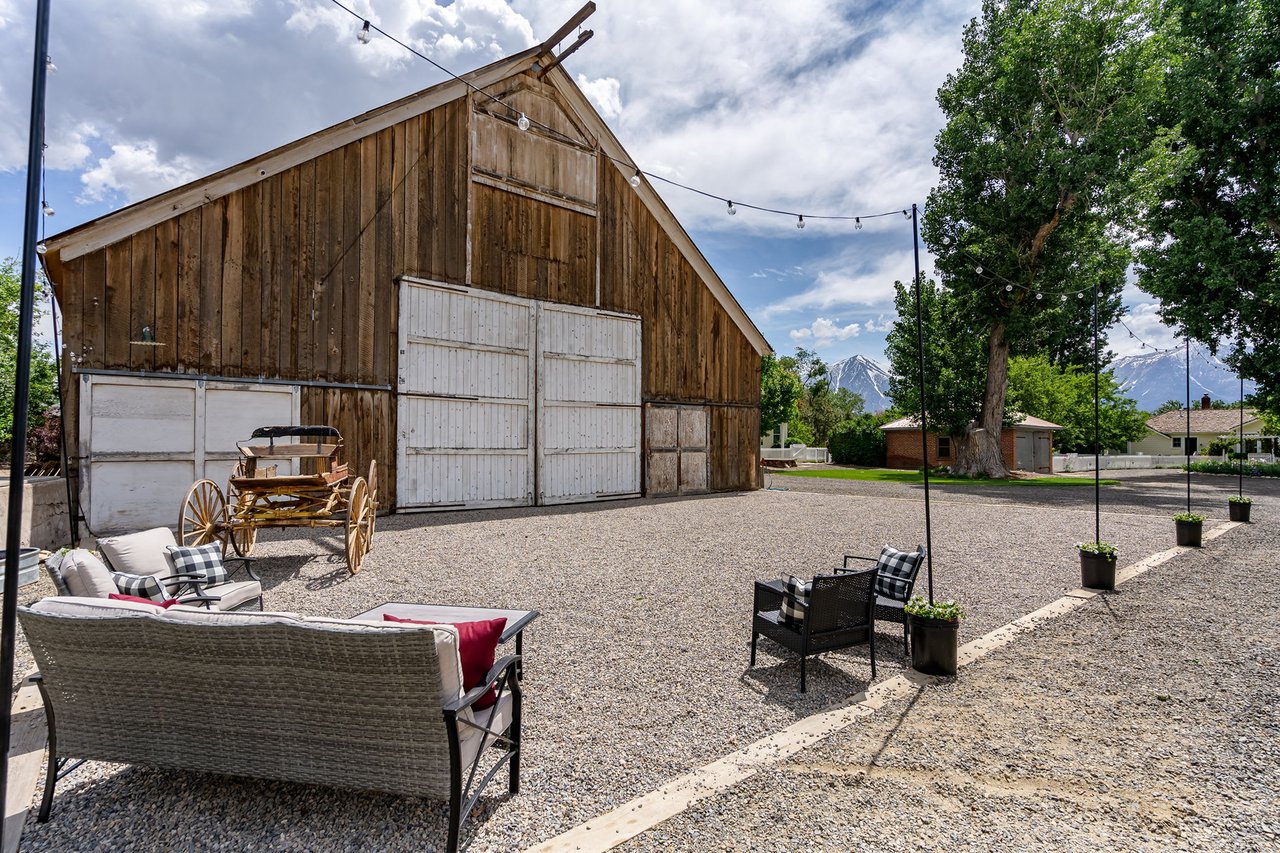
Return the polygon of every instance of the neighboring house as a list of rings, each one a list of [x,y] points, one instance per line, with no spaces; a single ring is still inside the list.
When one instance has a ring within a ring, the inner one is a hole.
[[[1188,429],[1188,411],[1183,409],[1165,412],[1146,421],[1147,433],[1141,440],[1128,443],[1128,454],[1156,455],[1194,455],[1207,449],[1212,442],[1223,436],[1236,438],[1241,434],[1241,409],[1212,409],[1210,396],[1204,395],[1199,408],[1190,410],[1190,429]],[[1251,453],[1272,452],[1271,439],[1261,437],[1262,421],[1255,409],[1245,408],[1243,412],[1243,432],[1246,442],[1246,450]]]
[[[258,425],[325,422],[342,431],[349,468],[362,474],[377,459],[384,508],[429,509],[545,504],[623,497],[757,488],[761,358],[770,346],[589,101],[544,43],[50,238],[42,258],[65,322],[68,455],[77,462],[81,508],[95,532],[174,524],[187,486],[205,476],[223,484],[238,458],[236,443]]]
[[[1021,470],[1042,473],[1052,473],[1053,432],[1063,428],[1059,425],[1034,417],[1014,413],[1013,417],[1021,421],[1002,430],[1001,445],[1003,461],[1010,470]],[[886,465],[890,468],[917,469],[922,467],[920,429],[918,419],[907,417],[890,422],[880,427],[886,435]],[[930,465],[951,465],[955,459],[952,438],[930,432],[927,437]]]

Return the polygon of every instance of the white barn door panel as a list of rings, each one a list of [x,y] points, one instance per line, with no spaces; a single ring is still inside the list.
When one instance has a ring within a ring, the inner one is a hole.
[[[538,503],[553,504],[638,495],[640,491],[641,408],[640,323],[638,318],[589,309],[539,302],[537,345],[538,403]]]
[[[531,377],[535,316],[531,302],[486,292],[401,279],[400,293],[398,395],[397,504],[400,508],[445,508],[528,505],[533,501],[533,444],[530,427],[534,393]]]
[[[158,526],[176,526],[183,497],[194,481],[208,477],[224,488],[239,455],[236,442],[248,439],[254,427],[298,423],[300,405],[299,386],[81,374],[80,433],[81,506],[90,526],[97,533],[128,532]]]

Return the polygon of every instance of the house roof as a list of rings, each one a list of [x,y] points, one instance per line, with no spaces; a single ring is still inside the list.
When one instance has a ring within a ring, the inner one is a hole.
[[[1063,427],[1043,419],[1014,412],[1011,417],[1019,420],[1012,427],[1016,429],[1023,428],[1046,430],[1061,430]],[[880,429],[886,431],[919,430],[919,420],[913,416],[909,416],[892,421],[881,426]]]
[[[1239,409],[1192,409],[1190,432],[1194,434],[1210,433],[1215,434],[1235,433],[1240,429],[1241,413]],[[1146,427],[1168,436],[1187,434],[1187,409],[1181,409],[1160,414],[1146,421]],[[1244,408],[1244,423],[1246,427],[1259,418],[1255,409]]]
[[[44,263],[62,263],[102,248],[139,231],[356,141],[467,95],[472,87],[483,89],[531,68],[545,51],[545,45],[538,45],[342,122],[215,173],[68,229],[47,239]],[[647,180],[636,191],[643,202],[757,352],[764,356],[774,350]],[[544,82],[552,82],[581,122],[597,134],[602,151],[624,175],[631,176],[631,170],[620,165],[635,163],[564,68],[558,65],[547,72]]]

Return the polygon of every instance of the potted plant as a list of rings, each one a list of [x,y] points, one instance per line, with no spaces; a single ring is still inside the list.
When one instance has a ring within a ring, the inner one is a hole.
[[[1178,546],[1200,547],[1202,543],[1202,526],[1206,517],[1202,515],[1193,513],[1181,513],[1173,516],[1176,526],[1176,542]]]
[[[1105,542],[1077,543],[1080,554],[1082,587],[1114,591],[1117,556],[1118,552],[1115,545]]]
[[[915,596],[903,607],[908,617],[911,644],[912,667],[920,672],[933,675],[955,676],[958,668],[958,627],[963,614],[961,607],[954,601],[931,602],[921,596]]]
[[[1250,520],[1250,513],[1252,501],[1250,497],[1237,495],[1229,496],[1229,516],[1231,521],[1248,523]]]

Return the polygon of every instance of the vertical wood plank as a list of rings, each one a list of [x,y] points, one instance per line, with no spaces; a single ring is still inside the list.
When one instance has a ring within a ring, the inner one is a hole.
[[[225,198],[225,227],[223,237],[222,289],[221,300],[221,363],[220,375],[241,376],[243,354],[242,337],[242,317],[244,246],[243,212],[245,193],[238,190]]]
[[[296,344],[298,374],[304,377],[315,376],[316,291],[318,276],[316,269],[316,243],[315,234],[317,225],[316,206],[317,161],[312,160],[301,165],[298,233],[297,237],[298,269],[295,286],[297,294],[298,336]]]
[[[316,252],[319,281],[314,297],[316,312],[314,348],[316,372],[323,371],[326,378],[335,379],[338,373],[341,338],[341,319],[343,284],[343,175],[344,153],[343,148],[322,155],[317,164],[317,199]]]
[[[221,366],[221,342],[222,274],[224,259],[225,208],[227,200],[223,197],[209,202],[202,206],[201,227],[201,247],[199,265],[199,319],[200,352],[199,367],[203,373],[218,374]]]
[[[261,182],[264,187],[261,218],[261,250],[263,254],[263,272],[259,326],[260,374],[264,376],[279,376],[279,338],[282,333],[281,324],[288,319],[282,312],[284,281],[288,274],[283,265],[283,236],[280,224],[283,217],[283,175],[275,174]]]
[[[155,228],[148,228],[134,234],[131,239],[132,282],[130,292],[131,305],[129,326],[137,341],[141,339],[144,327],[150,329],[154,339],[156,328],[155,303],[156,280],[155,259]],[[155,370],[155,346],[130,346],[129,361],[134,369]]]
[[[373,375],[374,349],[375,345],[374,322],[378,245],[377,247],[379,208],[378,203],[381,180],[379,174],[381,138],[385,135],[385,131],[373,136],[366,137],[360,141],[360,198],[359,202],[360,242],[360,258],[358,278],[358,301],[356,306],[358,350],[354,375],[357,382],[369,382]]]
[[[379,133],[377,139],[377,164],[375,190],[374,248],[370,289],[373,298],[367,307],[372,328],[371,359],[365,381],[375,383],[390,383],[390,355],[389,330],[391,326],[395,290],[393,269],[396,243],[396,228],[395,203],[399,195],[395,190],[398,165],[395,156],[395,129],[390,128]]]
[[[202,245],[202,208],[195,208],[178,216],[179,232],[178,302],[178,366],[180,370],[194,371],[199,369],[201,352],[200,311],[200,261]]]
[[[279,316],[275,324],[277,331],[275,345],[271,350],[276,359],[273,376],[298,377],[296,345],[298,334],[298,316],[297,255],[300,185],[301,171],[295,166],[280,175],[280,200],[274,227],[275,236],[276,284],[278,295]]]
[[[400,271],[410,275],[422,275],[418,249],[420,224],[419,213],[422,193],[421,178],[426,168],[421,164],[422,151],[420,141],[420,132],[424,117],[415,117],[405,122],[405,156],[407,167],[404,185],[404,235],[403,258]]]
[[[362,221],[361,176],[361,144],[357,142],[344,147],[343,174],[343,245],[341,302],[335,297],[334,307],[340,306],[338,318],[330,318],[334,326],[341,328],[341,340],[337,363],[337,376],[341,382],[354,382],[358,372],[360,343],[358,339],[359,331],[361,255],[362,251],[361,232]]]
[[[131,317],[131,299],[130,294],[132,273],[131,252],[131,239],[125,238],[106,247],[106,272],[103,303],[104,309],[103,334],[103,365],[109,369],[121,370],[129,368],[129,342],[134,336],[129,328]]]
[[[251,377],[260,375],[262,368],[261,331],[262,293],[264,286],[264,262],[262,244],[262,221],[264,186],[262,181],[243,189],[242,232],[243,252],[241,314],[241,375]]]
[[[157,341],[165,345],[155,348],[154,361],[157,370],[176,370],[179,356],[178,335],[178,295],[179,287],[180,231],[177,217],[157,223],[155,230],[156,285],[155,290],[156,312],[154,331]]]

